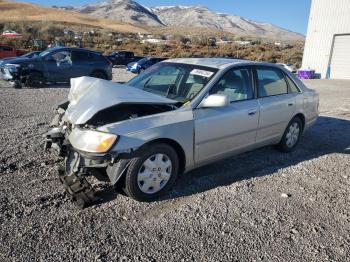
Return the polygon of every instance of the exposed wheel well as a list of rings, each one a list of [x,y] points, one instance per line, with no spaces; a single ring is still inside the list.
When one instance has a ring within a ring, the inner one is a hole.
[[[186,164],[186,158],[185,153],[183,149],[179,143],[171,139],[163,138],[161,139],[157,139],[150,142],[145,145],[151,145],[155,143],[164,143],[174,148],[178,155],[179,159],[179,172],[180,174],[184,172]]]
[[[306,122],[305,124],[305,116],[301,113],[299,113],[295,115],[294,118],[298,117],[301,121],[302,122],[302,126],[303,130],[304,130]]]
[[[28,79],[32,74],[39,74],[43,77],[44,81],[45,79],[44,73],[38,70],[34,69],[35,70],[31,70],[26,72],[24,77],[23,78],[24,81]]]

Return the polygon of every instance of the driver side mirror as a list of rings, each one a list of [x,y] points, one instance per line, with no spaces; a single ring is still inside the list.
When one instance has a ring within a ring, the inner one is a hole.
[[[226,95],[214,94],[212,95],[210,95],[202,100],[202,101],[198,106],[198,108],[210,108],[225,107],[230,105],[230,102],[227,96]]]

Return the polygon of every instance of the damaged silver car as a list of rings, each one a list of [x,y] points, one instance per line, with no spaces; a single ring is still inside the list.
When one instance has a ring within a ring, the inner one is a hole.
[[[153,201],[173,187],[178,175],[203,165],[234,155],[269,145],[277,145],[282,152],[290,152],[297,146],[304,131],[315,122],[318,116],[318,93],[309,89],[298,79],[286,70],[271,64],[229,59],[191,58],[193,59],[173,59],[158,63],[125,84],[118,84],[104,80],[87,77],[72,79],[68,101],[59,106],[46,139],[46,148],[55,148],[65,160],[64,168],[60,173],[60,178],[66,189],[78,206],[83,207],[95,201],[95,191],[86,179],[88,175],[96,173],[106,175],[112,185],[119,185],[128,196],[140,201]]]

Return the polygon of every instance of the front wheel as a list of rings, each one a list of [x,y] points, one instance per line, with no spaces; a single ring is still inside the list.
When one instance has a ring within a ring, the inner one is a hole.
[[[172,187],[177,179],[179,168],[179,159],[175,150],[169,145],[161,143],[156,143],[141,149],[138,156],[132,159],[126,173],[123,191],[130,197],[140,201],[154,201],[162,195]]]
[[[26,83],[25,81],[25,86],[31,88],[40,88],[45,86],[45,81],[46,83],[44,76],[39,72],[32,72],[27,78]]]
[[[289,122],[289,123],[279,144],[278,147],[282,152],[290,152],[294,150],[297,146],[300,140],[302,133],[302,129],[303,127],[300,118],[296,117]]]

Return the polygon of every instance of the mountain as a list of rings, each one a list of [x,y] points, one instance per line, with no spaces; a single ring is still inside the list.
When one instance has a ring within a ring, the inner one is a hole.
[[[130,0],[112,0],[108,1],[86,5],[76,9],[82,13],[92,15],[98,17],[111,19],[129,23],[141,26],[164,26],[155,13],[150,9],[134,1]]]
[[[299,34],[268,23],[261,23],[246,19],[239,16],[214,12],[205,7],[199,6],[163,6],[151,8],[146,7],[132,0],[109,0],[99,3],[86,5],[77,9],[80,13],[89,14],[98,17],[112,19],[130,23],[138,26],[153,27],[186,27],[211,29],[229,32],[241,36],[248,36],[277,39],[286,40],[304,40],[304,36]]]
[[[0,22],[15,21],[28,21],[53,22],[57,24],[68,25],[66,24],[86,26],[97,28],[107,28],[111,30],[123,32],[146,32],[146,30],[137,26],[117,21],[112,21],[108,19],[104,19],[96,17],[92,17],[75,11],[68,11],[61,9],[41,7],[41,6],[33,4],[8,1],[0,0]]]
[[[200,6],[164,6],[151,9],[166,26],[190,26],[194,27],[216,29],[221,31],[225,31],[242,36],[255,36],[269,38],[292,40],[303,40],[305,37],[299,34],[268,23],[261,23],[246,19],[239,16],[212,12],[208,8]]]

